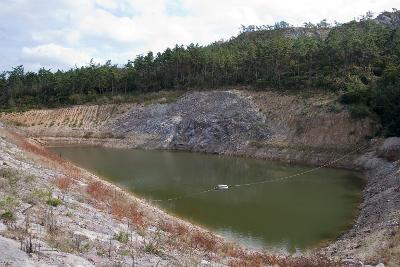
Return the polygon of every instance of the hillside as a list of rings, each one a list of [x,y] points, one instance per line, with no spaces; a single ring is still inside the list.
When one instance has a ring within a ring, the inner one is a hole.
[[[274,26],[245,26],[239,35],[228,40],[202,46],[192,44],[187,46],[176,46],[161,53],[140,55],[123,66],[114,65],[109,61],[103,65],[92,62],[87,66],[64,71],[54,71],[42,69],[37,72],[25,72],[23,66],[19,66],[10,71],[3,73],[0,77],[0,105],[4,111],[26,110],[30,108],[59,107],[67,105],[89,103],[114,103],[134,101],[136,96],[146,92],[197,89],[212,89],[227,86],[250,86],[259,90],[267,90],[271,88],[284,91],[319,91],[336,92],[338,102],[348,105],[354,117],[369,117],[380,121],[382,127],[378,134],[388,136],[400,135],[399,107],[400,99],[400,31],[398,24],[400,11],[395,10],[391,12],[384,12],[374,19],[369,14],[358,20],[332,26],[323,21],[316,25],[308,23],[302,28],[292,27],[284,22],[278,23]]]

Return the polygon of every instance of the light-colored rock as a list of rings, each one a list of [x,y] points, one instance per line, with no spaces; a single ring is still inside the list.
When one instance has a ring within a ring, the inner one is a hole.
[[[392,137],[385,139],[384,143],[381,145],[380,150],[384,152],[391,151],[395,151],[400,150],[400,137]]]
[[[6,231],[7,229],[6,225],[4,225],[1,221],[0,224],[0,232]]]

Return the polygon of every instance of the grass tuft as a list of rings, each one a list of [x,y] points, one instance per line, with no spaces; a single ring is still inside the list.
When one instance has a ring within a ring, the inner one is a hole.
[[[62,202],[60,199],[56,198],[50,198],[45,202],[49,205],[53,207],[55,207],[59,206]]]

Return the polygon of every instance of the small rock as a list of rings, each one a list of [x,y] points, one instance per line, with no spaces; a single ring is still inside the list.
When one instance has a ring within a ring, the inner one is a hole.
[[[7,229],[6,225],[4,225],[1,221],[0,224],[0,232],[6,231]]]
[[[203,259],[202,261],[201,259],[200,266],[206,266],[210,265],[210,261],[209,263],[208,261]]]

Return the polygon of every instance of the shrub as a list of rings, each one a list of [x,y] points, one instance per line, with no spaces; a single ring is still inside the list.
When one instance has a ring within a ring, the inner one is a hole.
[[[346,86],[345,93],[340,96],[339,98],[339,102],[343,104],[354,104],[367,102],[365,101],[370,95],[370,91],[368,87],[364,84],[362,82],[358,77],[354,76],[349,76],[347,83],[346,81]]]
[[[1,214],[0,218],[5,221],[8,222],[15,221],[15,216],[13,212],[9,210],[5,211],[5,212]]]
[[[53,207],[57,207],[58,206],[62,203],[60,199],[56,198],[50,198],[45,202],[49,205]]]
[[[350,108],[351,115],[355,118],[363,118],[368,117],[371,113],[369,107],[363,104],[354,104],[356,105],[352,105]]]
[[[383,126],[383,132],[385,136],[400,136],[400,81],[400,77],[396,77],[397,81],[389,84],[385,83],[384,81],[378,84],[379,90],[377,89],[374,96],[371,101],[371,105],[375,113],[378,115]],[[400,69],[399,74],[400,76]]]

